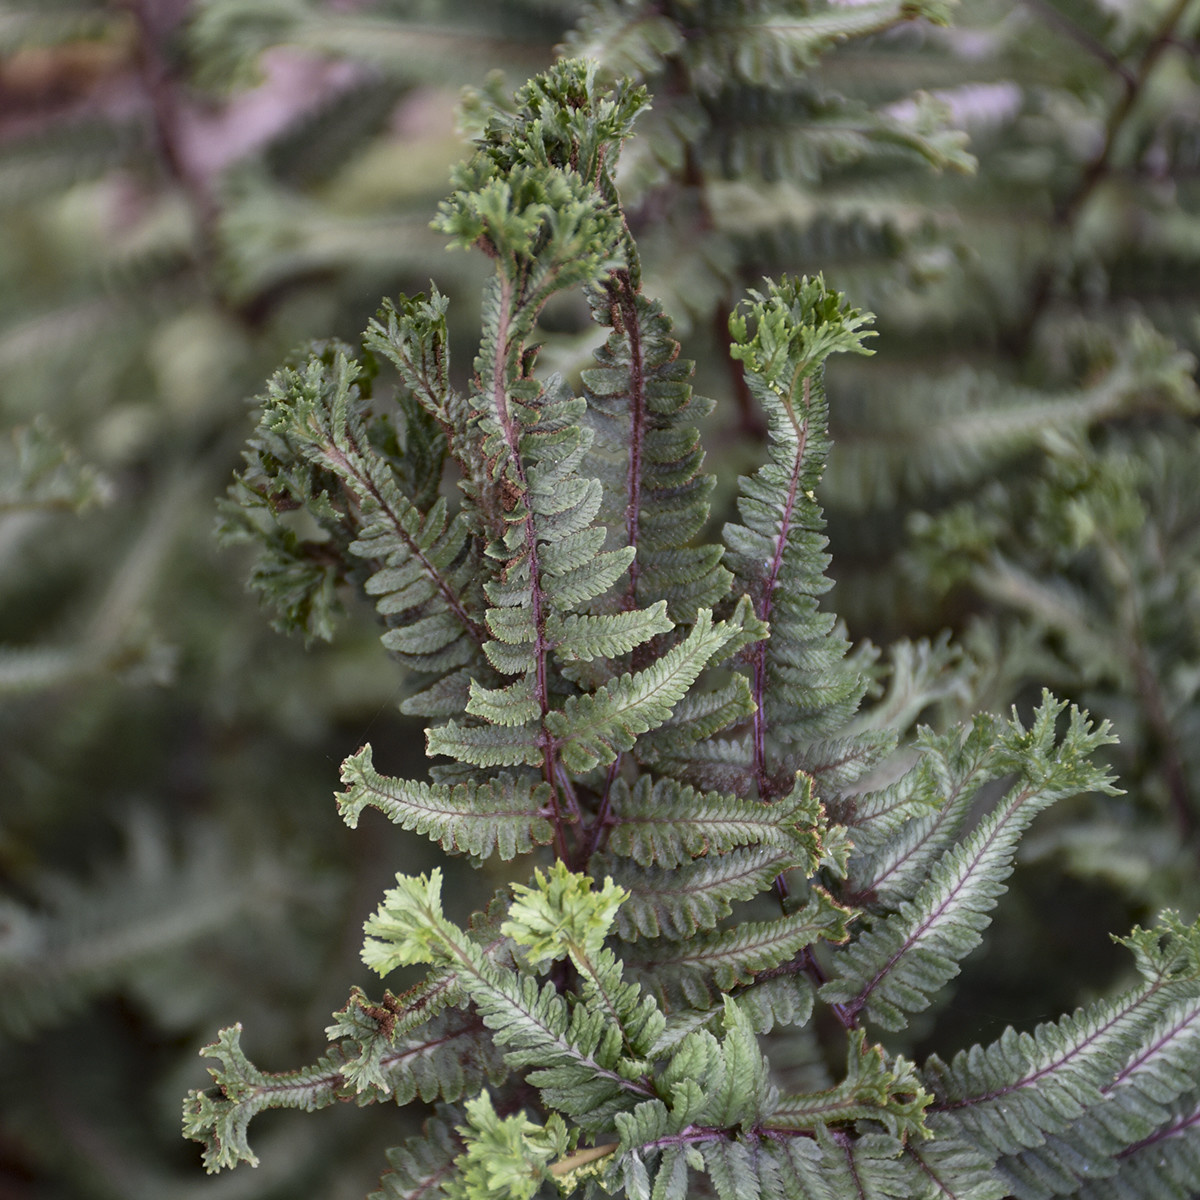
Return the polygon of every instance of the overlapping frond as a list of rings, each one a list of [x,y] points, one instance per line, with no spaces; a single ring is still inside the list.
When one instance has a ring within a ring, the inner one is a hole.
[[[894,913],[872,920],[869,929],[838,957],[834,979],[823,987],[821,995],[856,1014],[860,1012],[885,1028],[902,1028],[906,1013],[924,1010],[933,995],[958,973],[960,961],[978,944],[1013,864],[1013,854],[1022,832],[1039,812],[1063,797],[1090,791],[1113,791],[1110,775],[1090,761],[1090,754],[1114,740],[1106,723],[1096,727],[1076,709],[1071,710],[1068,727],[1061,740],[1056,737],[1056,723],[1066,706],[1046,695],[1028,730],[1015,716],[1001,733],[997,754],[1019,781],[978,825],[929,866],[926,877]]]
[[[743,364],[747,384],[767,415],[771,437],[768,463],[742,482],[738,509],[745,524],[725,526],[726,560],[734,572],[736,585],[751,595],[758,618],[771,624],[771,637],[759,643],[752,654],[754,714],[753,768],[761,798],[774,799],[797,768],[815,773],[821,764],[812,762],[811,750],[850,719],[867,689],[868,680],[845,658],[850,644],[835,628],[834,616],[819,610],[818,597],[828,590],[822,514],[814,494],[828,455],[827,409],[822,382],[824,361],[835,352],[868,353],[862,345],[867,317],[847,306],[840,295],[827,290],[822,279],[770,283],[767,294],[755,293],[748,314],[731,317],[732,355]],[[809,750],[802,767],[799,754]]]
[[[1120,1177],[1139,1178],[1153,1195],[1144,1170],[1151,1156],[1143,1155],[1138,1169],[1125,1166],[1151,1144],[1171,1140],[1187,1126],[1179,1121],[1180,1107],[1194,1103],[1194,1064],[1200,1018],[1200,929],[1168,913],[1156,928],[1135,930],[1124,942],[1134,951],[1142,978],[1137,988],[1022,1035],[1009,1029],[993,1044],[960,1053],[949,1065],[934,1056],[926,1066],[925,1076],[936,1096],[931,1123],[997,1156],[1002,1177],[1022,1200],[1088,1193],[1090,1181],[1111,1181],[1097,1186],[1118,1195],[1127,1185]]]
[[[459,1115],[448,1106],[438,1106],[436,1115],[423,1122],[421,1133],[386,1151],[390,1170],[381,1177],[379,1189],[370,1194],[369,1200],[421,1200],[436,1191],[453,1170],[454,1161],[462,1149],[461,1138],[455,1134],[453,1123]]]
[[[852,912],[834,902],[826,892],[815,888],[809,901],[793,913],[771,920],[742,922],[732,927],[692,937],[685,942],[667,941],[641,941],[627,950],[626,963],[662,1001],[707,1009],[721,993],[752,984],[760,973],[770,971],[795,959],[798,953],[819,939],[838,943],[846,941]]]
[[[702,607],[711,608],[725,596],[731,578],[720,564],[719,546],[691,544],[708,520],[708,498],[716,480],[702,472],[703,453],[696,423],[711,411],[712,403],[695,396],[689,383],[693,364],[678,358],[679,348],[660,304],[647,298],[641,290],[637,261],[614,273],[589,294],[594,321],[612,331],[595,353],[595,364],[581,373],[591,421],[597,433],[595,464],[604,488],[604,517],[623,545],[636,548],[623,603],[642,605],[665,599],[672,620],[690,623]]]

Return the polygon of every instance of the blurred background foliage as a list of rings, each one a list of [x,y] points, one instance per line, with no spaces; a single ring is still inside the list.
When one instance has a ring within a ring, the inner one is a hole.
[[[476,320],[474,267],[427,228],[485,94],[504,95],[564,49],[645,81],[655,100],[621,163],[621,188],[644,256],[647,291],[663,297],[716,408],[708,434],[725,488],[761,454],[762,424],[725,354],[728,309],[766,273],[819,271],[877,317],[876,357],[838,364],[830,383],[836,448],[824,489],[838,586],[830,599],[856,640],[954,634],[919,663],[945,677],[933,722],[1018,702],[1046,684],[1116,722],[1123,798],[1079,800],[1036,831],[989,942],[939,1021],[941,1049],[1065,1009],[1112,982],[1107,935],[1169,903],[1194,914],[1200,889],[1200,440],[1195,370],[1200,341],[1200,10],[1198,0],[926,0],[915,5],[866,0],[4,0],[0,21],[0,1197],[359,1197],[372,1188],[380,1150],[408,1132],[401,1112],[341,1110],[262,1129],[259,1170],[207,1179],[178,1131],[178,1097],[204,1077],[194,1051],[222,1025],[241,1019],[252,1058],[278,1068],[316,1057],[320,1029],[365,975],[357,961],[361,922],[395,869],[422,870],[429,850],[385,827],[355,836],[334,815],[339,762],[369,736],[389,773],[420,773],[423,745],[395,713],[404,681],[379,649],[372,611],[352,598],[331,641],[308,646],[277,634],[245,585],[250,555],[216,547],[213,516],[252,425],[253,397],[275,366],[312,337],[355,339],[383,296],[438,286],[451,297],[462,364]],[[583,302],[546,313],[544,363],[572,372],[595,344]]]

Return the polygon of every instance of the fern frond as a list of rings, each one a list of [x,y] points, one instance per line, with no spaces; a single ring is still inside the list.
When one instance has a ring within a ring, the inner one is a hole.
[[[867,680],[845,661],[849,643],[835,632],[833,618],[818,611],[817,598],[831,586],[824,575],[822,518],[813,490],[824,467],[828,449],[827,412],[821,380],[824,359],[838,351],[863,352],[861,326],[869,319],[845,305],[841,296],[826,290],[823,280],[787,280],[770,286],[767,295],[755,294],[749,317],[736,314],[730,321],[733,357],[743,362],[747,384],[767,414],[771,436],[770,462],[742,483],[739,510],[745,525],[726,525],[724,536],[737,583],[754,599],[756,617],[771,624],[771,636],[753,651],[754,769],[761,798],[774,799],[783,785],[778,767],[768,765],[768,745],[782,748],[787,781],[800,764],[787,757],[787,748],[808,744],[837,730],[852,715],[867,688]]]
[[[769,889],[776,878],[785,872],[809,866],[808,856],[795,845],[741,847],[720,855],[711,855],[676,868],[666,881],[657,867],[643,867],[604,855],[593,856],[596,871],[609,876],[630,895],[618,914],[617,933],[629,942],[642,937],[679,941],[692,938],[698,931],[714,929],[732,910],[732,902],[750,899]]]
[[[923,728],[914,745],[920,757],[912,772],[889,791],[890,800],[879,804],[864,796],[853,823],[856,847],[851,880],[855,896],[868,896],[885,908],[912,894],[918,884],[926,878],[930,865],[954,845],[981,786],[1006,776],[1012,768],[1001,742],[1001,724],[994,716],[977,716],[969,726],[937,735]]]
[[[612,825],[607,844],[611,852],[632,858],[643,867],[677,868],[689,860],[709,854],[723,854],[738,846],[787,844],[798,829],[812,827],[817,815],[811,794],[798,789],[772,807],[720,793],[700,793],[669,778],[654,780],[642,775],[631,789],[623,779],[616,782],[612,790]]]
[[[728,180],[759,177],[768,181],[789,180],[819,181],[823,175],[876,156],[891,154],[917,159],[935,168],[971,172],[976,161],[965,149],[967,134],[949,125],[945,109],[927,95],[913,101],[910,121],[841,96],[793,86],[787,89],[726,88],[713,100],[716,117],[704,150]]]
[[[95,467],[81,461],[76,453],[64,443],[46,423],[40,420],[12,431],[0,444],[0,517],[19,512],[42,511],[69,511],[81,513],[112,498],[112,485]]]
[[[868,930],[838,957],[833,978],[819,993],[832,1003],[841,1003],[851,1014],[864,1013],[885,1028],[900,1028],[905,1022],[904,1013],[926,1009],[933,993],[959,972],[959,961],[979,943],[991,911],[1005,885],[1018,839],[1035,816],[1058,799],[1085,791],[1113,791],[1109,774],[1088,760],[1093,751],[1113,741],[1106,722],[1096,728],[1078,709],[1071,709],[1069,724],[1060,743],[1056,741],[1054,724],[1066,705],[1045,695],[1028,731],[1016,717],[1000,733],[999,759],[1022,779],[974,830],[930,867],[927,880],[891,915],[870,921]]]
[[[768,921],[745,922],[728,929],[696,936],[683,943],[639,942],[627,950],[626,964],[664,1003],[682,1003],[698,1008],[710,1007],[714,995],[753,983],[757,975],[789,961],[818,939],[839,943],[849,938],[849,923],[856,913],[837,904],[823,891],[816,887],[807,903],[792,914]]]
[[[600,1131],[616,1112],[631,1106],[648,1092],[645,1084],[621,1074],[622,1029],[609,1025],[607,1006],[580,1004],[571,1009],[550,983],[542,988],[534,977],[501,970],[490,964],[481,949],[442,915],[440,896],[441,874],[436,869],[428,879],[397,878],[397,887],[389,890],[378,912],[367,921],[363,961],[381,973],[412,962],[432,962],[438,970],[452,970],[513,1069],[529,1071],[528,1080],[540,1088],[547,1103],[565,1113],[586,1131]]]
[[[270,382],[258,435],[247,455],[248,467],[237,479],[222,531],[227,540],[259,540],[268,549],[251,583],[279,608],[285,624],[316,636],[329,636],[336,586],[350,574],[353,555],[377,566],[366,587],[390,626],[383,643],[413,669],[442,673],[475,660],[484,635],[479,619],[480,597],[474,593],[478,553],[463,515],[449,516],[444,501],[432,500],[428,514],[422,513],[404,492],[403,483],[426,499],[434,492],[446,446],[423,427],[427,419],[417,408],[400,409],[412,434],[406,466],[399,472],[373,445],[361,389],[362,367],[339,348],[310,357],[303,370],[283,370]],[[321,537],[302,540],[280,522],[280,514],[306,504],[323,527]]]
[[[946,490],[995,475],[1000,465],[1035,445],[1043,444],[1053,430],[1065,436],[1139,413],[1196,411],[1192,362],[1171,340],[1138,320],[1121,335],[1106,334],[1112,350],[1102,368],[1077,389],[1055,393],[1024,386],[965,368],[941,378],[899,378],[889,381],[886,406],[863,416],[856,430],[838,430],[838,452],[834,457],[825,488],[830,500],[858,508],[892,504],[898,494]],[[896,414],[919,409],[926,413],[917,424],[901,428]]]
[[[549,786],[543,782],[504,776],[475,785],[431,785],[381,776],[374,768],[369,744],[343,763],[341,777],[349,790],[338,795],[338,808],[349,827],[356,827],[363,809],[369,806],[381,810],[393,823],[425,835],[440,843],[447,852],[467,853],[480,860],[495,854],[506,860],[554,840],[549,807]]]
[[[188,830],[185,851],[174,850],[160,825],[146,813],[134,814],[125,825],[126,852],[87,879],[43,872],[32,903],[20,903],[11,894],[0,898],[4,934],[0,952],[0,1031],[22,1039],[84,1007],[95,995],[136,980],[138,969],[174,953],[191,955],[199,940],[256,918],[280,894],[282,867],[269,857],[248,869],[236,870],[230,864],[230,848],[214,835],[199,828]]]
[[[1173,1106],[1195,1090],[1191,1066],[1200,1034],[1200,925],[1185,926],[1172,914],[1165,914],[1161,926],[1136,931],[1123,941],[1135,952],[1143,978],[1141,985],[1108,1002],[1096,1004],[1026,1035],[1007,1030],[996,1043],[960,1053],[949,1065],[931,1057],[924,1073],[937,1097],[931,1118],[934,1126],[1001,1156],[1000,1169],[1019,1183],[1020,1196],[1074,1194],[1081,1181],[1116,1175],[1135,1147],[1170,1125],[1177,1114]]]
[[[901,1058],[890,1063],[881,1046],[867,1046],[863,1030],[852,1031],[848,1044],[846,1073],[841,1083],[823,1092],[802,1096],[783,1095],[765,1124],[767,1128],[792,1131],[811,1131],[843,1121],[869,1119],[880,1122],[893,1137],[923,1139],[932,1136],[926,1122],[926,1110],[935,1098],[924,1087],[913,1064]]]
[[[725,620],[714,625],[710,610],[701,610],[695,623],[685,639],[650,666],[634,674],[627,674],[592,694],[568,698],[562,709],[546,714],[545,727],[560,744],[563,761],[570,769],[581,772],[613,761],[619,751],[631,749],[639,735],[664,723],[710,660],[740,631]]]
[[[764,88],[801,76],[825,51],[846,40],[879,33],[905,21],[921,18],[946,25],[955,0],[921,0],[917,3],[905,3],[900,0],[869,0],[850,6],[828,3],[801,14],[791,11],[785,13],[757,12],[749,5],[730,19],[712,23],[707,36],[698,38],[688,47],[691,69],[698,81],[735,79]]]
[[[595,365],[582,371],[584,390],[597,439],[597,468],[605,489],[604,519],[612,528],[621,530],[623,543],[638,550],[631,564],[625,603],[645,605],[662,597],[673,620],[691,624],[701,608],[712,608],[728,591],[730,577],[719,565],[719,547],[689,545],[706,523],[714,478],[701,472],[703,455],[695,422],[711,411],[712,403],[694,396],[689,382],[693,364],[678,358],[679,347],[660,304],[645,297],[640,289],[640,271],[633,248],[628,248],[629,268],[613,272],[589,297],[595,322],[612,330],[604,344],[595,351]]]

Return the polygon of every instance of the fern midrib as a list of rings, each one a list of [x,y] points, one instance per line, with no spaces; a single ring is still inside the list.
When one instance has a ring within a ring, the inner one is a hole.
[[[708,969],[730,962],[739,962],[742,957],[752,951],[766,949],[794,938],[799,931],[781,921],[769,925],[757,938],[745,941],[737,941],[731,945],[717,945],[708,950],[700,951],[671,958],[658,958],[642,961],[637,964],[642,969],[673,967],[700,969]],[[719,932],[717,936],[726,936],[737,933],[736,927]],[[814,925],[814,936],[819,936],[819,930]],[[781,931],[773,925],[786,925]],[[755,976],[763,972],[751,971]]]
[[[1185,1018],[1174,1025],[1162,1036],[1124,1066],[1109,1083],[1105,1084],[1100,1090],[1103,1095],[1109,1095],[1122,1083],[1133,1075],[1176,1037],[1200,1018],[1200,1007],[1192,1010]]]
[[[1146,991],[1139,993],[1131,1003],[1116,1012],[1112,1017],[1071,1048],[1035,1071],[1014,1082],[988,1092],[954,1101],[944,1101],[930,1106],[930,1111],[944,1112],[967,1108],[999,1098],[1028,1087],[1034,1086],[1044,1078],[1061,1069],[1087,1050],[1121,1021],[1127,1018],[1155,996],[1163,984],[1159,980]]]
[[[1123,1149],[1114,1156],[1118,1161],[1127,1158],[1146,1147],[1158,1144],[1167,1138],[1180,1135],[1194,1126],[1200,1125],[1200,1106],[1191,1113],[1178,1118],[1170,1124],[1141,1140]]]
[[[960,879],[943,900],[893,954],[859,993],[845,1008],[852,1018],[863,1010],[871,994],[889,973],[898,961],[924,938],[927,933],[943,918],[957,896],[973,878],[974,870],[1000,836],[1006,825],[1020,810],[1023,805],[1037,790],[1028,786],[1015,797],[1007,812],[996,824],[990,836],[983,842],[973,860],[965,865]]]
[[[636,550],[639,546],[642,479],[642,458],[646,418],[645,378],[641,327],[635,295],[628,268],[613,271],[616,295],[614,307],[618,310],[629,348],[629,383],[630,441],[627,482],[626,543]],[[628,568],[629,580],[624,601],[624,608],[631,609],[637,606],[636,594],[640,568],[636,553]],[[633,666],[641,665],[635,652]]]
[[[268,1073],[266,1077],[279,1082],[258,1085],[237,1100],[238,1105],[252,1102],[263,1096],[275,1096],[287,1093],[310,1093],[315,1097],[325,1090],[331,1089],[325,1103],[331,1103],[338,1098],[337,1090],[349,1085],[345,1071],[339,1067],[317,1076],[305,1075],[290,1079],[286,1074]],[[441,1046],[483,1029],[482,1022],[475,1020],[441,1036],[381,1057],[379,1064],[381,1071],[393,1068],[405,1062],[426,1055]]]
[[[782,565],[803,469],[808,436],[809,403],[811,395],[811,376],[806,376],[803,384],[804,421],[797,422],[792,402],[784,402],[796,433],[796,445],[785,503],[780,519],[775,551],[764,582],[764,588],[756,616],[764,622],[769,621],[773,594]],[[756,646],[754,660],[754,699],[756,707],[753,720],[754,771],[760,798],[768,802],[779,798],[767,772],[765,742],[766,736],[767,640],[763,639]]]
[[[360,472],[350,458],[334,442],[324,448],[324,454],[345,473],[358,482],[387,518],[392,531],[405,545],[411,555],[417,559],[426,575],[433,581],[450,610],[476,644],[481,647],[486,639],[483,628],[469,615],[461,600],[437,567],[433,564],[406,530],[393,508],[387,502],[369,472]]]
[[[948,1200],[960,1200],[959,1194],[952,1191],[948,1186],[927,1163],[910,1142],[905,1147],[905,1152],[912,1160],[916,1162],[920,1170],[931,1180],[941,1196]]]
[[[510,463],[517,478],[526,512],[523,524],[530,577],[530,590],[534,635],[535,697],[540,710],[538,742],[542,752],[543,775],[551,790],[555,850],[558,858],[566,860],[568,855],[559,785],[565,782],[564,792],[573,816],[578,820],[579,810],[569,785],[558,765],[556,741],[545,727],[545,717],[551,709],[547,663],[550,646],[546,633],[546,610],[531,491],[519,447],[520,431],[512,419],[508,408],[507,377],[508,363],[520,360],[513,346],[513,283],[502,274],[499,281],[500,302],[497,320],[496,347],[492,364],[492,401],[510,453]]]
[[[670,872],[671,878],[666,886],[656,888],[651,884],[640,887],[631,884],[627,881],[621,885],[634,897],[640,897],[651,902],[656,895],[676,900],[692,896],[710,896],[718,904],[729,903],[724,890],[737,887],[740,882],[753,879],[762,872],[771,869],[776,873],[789,869],[797,861],[794,854],[787,846],[779,846],[771,855],[732,871],[726,869],[717,874],[705,877],[701,876],[696,883],[685,886],[677,884],[681,872]]]
[[[852,898],[857,898],[876,893],[881,886],[934,838],[942,830],[953,814],[951,810],[954,804],[972,782],[982,766],[982,760],[973,765],[968,775],[952,789],[941,805],[927,832],[883,872],[856,890]]]
[[[421,803],[412,793],[405,791],[402,799],[377,786],[359,779],[356,786],[371,795],[379,797],[379,802],[373,806],[379,808],[394,805],[417,813],[452,819],[460,819],[478,816],[486,820],[527,819],[531,817],[551,818],[553,812],[543,807],[534,809],[520,808],[499,810],[490,808],[482,814],[474,813],[466,806],[444,807],[431,803]],[[431,801],[439,795],[436,785],[418,784],[416,796]],[[452,794],[454,789],[443,785],[445,792]]]

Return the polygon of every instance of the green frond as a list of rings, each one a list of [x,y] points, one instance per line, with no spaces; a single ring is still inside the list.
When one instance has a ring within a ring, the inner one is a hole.
[[[465,1148],[455,1162],[457,1171],[441,1190],[452,1200],[532,1200],[542,1183],[550,1177],[551,1162],[565,1156],[574,1146],[566,1126],[559,1114],[552,1114],[544,1127],[529,1120],[523,1111],[501,1118],[496,1113],[489,1094],[484,1092],[465,1104],[466,1124],[457,1127]]]
[[[903,1152],[917,1169],[913,1176],[914,1194],[925,1200],[1004,1200],[1009,1194],[1003,1182],[994,1168],[991,1156],[970,1144],[945,1136],[936,1136],[927,1142],[910,1141]]]
[[[936,736],[930,729],[921,729],[913,746],[920,756],[914,768],[882,797],[857,797],[854,820],[855,844],[851,880],[855,895],[869,896],[885,908],[911,894],[926,877],[930,866],[955,844],[982,786],[1004,778],[1010,771],[1010,757],[1003,752],[1001,721],[991,715],[980,715],[967,725]]]
[[[198,1091],[190,1092],[184,1103],[184,1135],[205,1143],[205,1165],[211,1173],[243,1162],[258,1163],[247,1139],[249,1123],[261,1112],[273,1109],[315,1111],[339,1102],[407,1104],[417,1098],[427,1103],[458,1100],[486,1084],[498,1085],[508,1076],[508,1068],[476,1017],[444,1007],[455,999],[452,981],[445,979],[418,986],[399,998],[388,993],[382,1005],[371,1004],[357,988],[327,1031],[334,1046],[313,1066],[286,1072],[263,1072],[248,1059],[241,1047],[241,1025],[222,1030],[218,1040],[200,1053],[219,1060],[222,1066],[209,1068],[219,1095]]]
[[[738,583],[754,600],[756,617],[771,624],[771,637],[757,646],[752,657],[755,703],[754,768],[762,798],[771,799],[779,785],[771,776],[765,758],[768,746],[783,747],[787,772],[801,768],[799,758],[787,759],[787,750],[822,739],[845,725],[867,690],[868,681],[846,658],[849,647],[830,615],[819,611],[817,597],[827,590],[822,515],[814,493],[828,454],[827,411],[821,380],[824,360],[836,351],[864,352],[862,326],[869,320],[815,278],[770,283],[767,295],[756,293],[748,314],[731,316],[732,356],[743,363],[747,385],[766,411],[770,433],[770,462],[740,484],[739,510],[745,524],[725,526],[726,557]]]
[[[681,1002],[696,1008],[708,1008],[713,1002],[713,995],[753,983],[756,975],[791,961],[806,947],[819,939],[836,943],[846,942],[854,912],[835,903],[825,891],[815,887],[808,902],[791,914],[767,921],[743,922],[731,928],[696,936],[684,942],[641,941],[627,950],[626,965],[663,1001]]]
[[[610,851],[634,859],[639,865],[672,869],[709,854],[724,854],[738,846],[786,846],[801,832],[812,828],[818,818],[810,794],[798,789],[772,807],[715,792],[701,793],[666,777],[654,781],[643,775],[632,788],[619,779],[612,790],[612,827],[607,844]]]
[[[841,96],[793,86],[784,90],[759,87],[726,88],[712,101],[717,115],[704,148],[725,178],[736,180],[759,177],[768,181],[799,180],[815,183],[826,175],[873,158],[887,156],[912,158],[939,170],[973,171],[976,161],[966,150],[967,135],[949,122],[946,110],[928,95],[915,97],[905,118]]]
[[[767,1129],[815,1131],[819,1126],[866,1119],[880,1122],[893,1137],[920,1140],[933,1136],[926,1124],[926,1111],[934,1096],[924,1088],[913,1064],[899,1057],[891,1063],[880,1046],[867,1046],[863,1030],[852,1031],[848,1044],[846,1072],[841,1084],[821,1092],[802,1096],[783,1095],[766,1123]]]
[[[680,941],[690,939],[700,930],[713,930],[732,910],[732,902],[750,899],[769,889],[776,878],[785,872],[809,866],[808,857],[797,844],[741,847],[720,855],[713,854],[676,868],[665,881],[658,866],[642,867],[620,859],[601,855],[594,856],[595,870],[608,874],[630,895],[618,916],[617,933],[628,942],[643,937]]]
[[[815,1137],[792,1137],[772,1145],[772,1156],[776,1161],[785,1197],[820,1197],[825,1200],[911,1200],[931,1196],[913,1163],[904,1158],[904,1143],[888,1134],[868,1133],[855,1137],[819,1128]]]
[[[646,609],[594,616],[571,615],[557,620],[552,618],[547,620],[547,636],[553,641],[556,657],[564,663],[580,660],[589,662],[597,658],[619,658],[661,634],[669,632],[675,627],[667,615],[667,603],[660,601]]]
[[[563,708],[547,714],[545,727],[560,744],[563,760],[571,770],[582,772],[613,761],[619,751],[631,749],[638,735],[663,724],[714,655],[739,632],[725,621],[713,624],[711,611],[703,610],[685,639],[643,671],[625,675],[592,694],[568,698]]]
[[[1175,1104],[1194,1093],[1193,1062],[1200,1030],[1200,960],[1195,956],[1200,925],[1184,926],[1170,914],[1153,930],[1138,930],[1125,942],[1134,950],[1143,978],[1141,986],[1023,1035],[1008,1029],[995,1044],[960,1053],[949,1065],[934,1056],[924,1072],[937,1098],[933,1110],[933,1126],[1000,1156],[1000,1171],[1019,1183],[1018,1194],[1026,1198],[1074,1193],[1082,1181],[1117,1176],[1131,1150],[1170,1126],[1177,1115]]]
[[[285,626],[328,638],[338,606],[336,590],[355,570],[354,559],[367,560],[375,569],[365,584],[390,628],[383,643],[413,669],[441,673],[474,660],[482,637],[475,580],[477,559],[470,526],[461,513],[450,518],[444,500],[434,498],[446,448],[419,407],[398,405],[407,455],[389,458],[386,442],[396,436],[388,424],[370,413],[362,367],[338,347],[312,354],[302,370],[283,370],[270,383],[258,432],[223,513],[226,541],[258,541],[265,550],[251,582],[276,607]],[[320,528],[305,538],[285,523],[285,514],[306,506]],[[425,515],[406,494],[406,487],[432,504]]]
[[[543,782],[503,775],[480,784],[433,785],[381,776],[374,768],[369,744],[342,764],[341,780],[349,789],[338,796],[338,808],[349,827],[355,828],[365,807],[377,808],[396,824],[429,837],[451,853],[466,853],[479,860],[495,854],[506,860],[553,840],[549,809],[549,786]]]
[[[216,1042],[200,1051],[204,1057],[219,1059],[221,1066],[208,1068],[222,1096],[215,1099],[206,1092],[192,1091],[184,1101],[184,1136],[207,1143],[203,1162],[210,1173],[235,1166],[240,1160],[256,1166],[259,1161],[247,1142],[247,1126],[257,1113],[267,1108],[297,1108],[311,1112],[335,1102],[341,1077],[331,1059],[323,1060],[313,1067],[279,1075],[268,1075],[253,1065],[242,1050],[240,1042],[242,1028],[240,1024],[222,1030]]]
[[[1130,1200],[1134,1197],[1163,1195],[1184,1196],[1196,1189],[1200,1175],[1200,1101],[1194,1092],[1184,1101],[1172,1106],[1171,1117],[1162,1127],[1127,1149],[1119,1158],[1117,1171],[1108,1177],[1084,1181],[1075,1193],[1082,1200]]]
[[[501,932],[512,939],[535,970],[541,970],[553,962],[569,955],[583,963],[599,953],[612,925],[617,910],[626,898],[625,892],[608,877],[598,891],[592,892],[592,877],[573,873],[560,860],[545,874],[536,867],[533,886],[513,885],[514,900]]]
[[[620,1027],[609,1024],[610,1012],[602,1005],[576,1005],[572,1010],[551,983],[542,987],[536,978],[504,970],[490,964],[482,949],[442,915],[440,896],[441,874],[436,869],[428,879],[397,878],[397,887],[389,890],[378,912],[367,923],[363,961],[381,973],[414,962],[431,962],[438,970],[454,972],[457,983],[470,998],[511,1068],[526,1071],[529,1082],[540,1088],[545,1102],[567,1114],[586,1131],[601,1130],[614,1113],[630,1106],[645,1092],[645,1084],[627,1079],[621,1072],[623,1041]]]
[[[860,508],[894,504],[897,495],[939,492],[993,477],[1004,463],[1058,435],[1068,436],[1142,413],[1195,412],[1197,401],[1190,357],[1181,354],[1176,344],[1139,321],[1120,334],[1106,333],[1111,351],[1088,379],[1072,391],[1054,391],[1019,385],[996,375],[965,368],[938,377],[901,375],[888,383],[885,403],[863,415],[858,429],[838,431],[838,451],[833,460],[826,489],[830,500]],[[917,424],[909,424],[914,410],[924,414]],[[901,429],[896,416],[901,413],[910,413]]]
[[[1113,791],[1109,774],[1089,761],[1094,751],[1113,741],[1106,723],[1096,727],[1075,708],[1061,741],[1056,740],[1055,724],[1066,705],[1045,695],[1028,731],[1016,717],[998,733],[997,761],[1006,771],[1018,773],[1019,781],[968,836],[930,865],[925,882],[890,915],[870,920],[866,932],[838,956],[833,979],[821,989],[822,998],[844,1005],[852,1014],[862,1012],[886,1029],[900,1028],[905,1022],[904,1013],[924,1010],[933,994],[958,973],[960,960],[980,943],[991,910],[1006,885],[1018,839],[1036,815],[1058,799],[1085,791]]]
[[[719,567],[719,549],[689,544],[706,524],[714,478],[701,472],[703,453],[695,423],[712,409],[711,402],[694,396],[690,384],[693,364],[678,357],[679,346],[660,304],[645,297],[638,286],[640,270],[635,260],[627,270],[617,270],[589,294],[594,322],[613,331],[594,353],[595,366],[584,369],[582,379],[590,420],[597,433],[595,467],[604,487],[603,519],[625,545],[638,547],[628,583],[628,597],[641,605],[664,599],[673,621],[694,622],[700,609],[713,607],[728,593],[729,575]]]
[[[544,753],[537,726],[531,722],[516,726],[497,725],[467,726],[454,721],[450,721],[443,725],[427,731],[427,751],[430,756],[446,755],[462,762],[485,768],[541,765]]]

